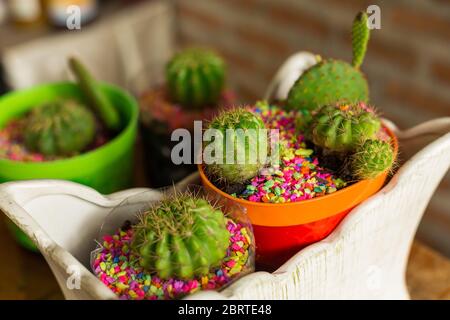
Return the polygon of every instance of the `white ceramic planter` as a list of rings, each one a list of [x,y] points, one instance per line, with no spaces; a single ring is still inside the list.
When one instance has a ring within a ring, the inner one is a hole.
[[[441,118],[402,132],[386,119],[385,123],[398,135],[404,162],[388,184],[378,193],[354,209],[329,237],[300,251],[274,273],[258,272],[245,276],[219,293],[210,291],[198,293],[188,298],[225,299],[404,299],[409,297],[405,284],[405,269],[412,240],[423,213],[436,187],[450,166],[450,118]],[[92,274],[89,265],[90,252],[97,246],[94,240],[106,215],[125,198],[149,189],[133,189],[106,196],[101,195],[88,187],[65,181],[37,180],[33,181],[13,182],[0,185],[0,209],[32,239],[45,257],[57,279],[66,299],[116,299],[115,295]],[[193,174],[176,186],[181,189],[198,180],[197,174]],[[275,82],[267,96],[283,94],[276,91],[281,85]],[[156,199],[161,196],[157,190],[150,194]],[[297,69],[285,68],[285,72],[302,72]]]

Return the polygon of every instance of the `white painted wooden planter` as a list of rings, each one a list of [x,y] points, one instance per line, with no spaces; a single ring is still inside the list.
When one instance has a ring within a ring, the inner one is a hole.
[[[411,244],[422,215],[436,187],[450,166],[450,117],[431,121],[405,131],[399,131],[391,122],[385,121],[399,137],[402,157],[405,161],[387,185],[378,193],[354,209],[329,237],[300,251],[274,273],[257,272],[244,277],[220,292],[207,291],[198,293],[187,298],[231,299],[405,299],[409,297],[405,284],[405,270]],[[63,181],[39,180],[35,181],[13,182],[0,185],[0,209],[20,227],[35,243],[41,251],[56,277],[66,298],[71,299],[116,299],[115,295],[91,273],[89,265],[90,253],[96,246],[95,239],[105,216],[126,197],[140,193],[149,189],[133,189],[105,196],[87,187]],[[284,72],[300,72],[301,68],[284,68],[286,69],[276,77],[268,95],[282,97],[286,90],[282,91]],[[199,180],[196,173],[177,185],[181,190],[188,184]],[[152,195],[156,200],[161,194],[153,190]]]

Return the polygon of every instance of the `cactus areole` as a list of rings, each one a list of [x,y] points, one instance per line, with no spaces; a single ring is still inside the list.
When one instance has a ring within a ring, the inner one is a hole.
[[[166,72],[166,78],[169,94],[171,98],[174,102],[180,103],[183,107],[195,109],[200,109],[210,106],[214,106],[219,101],[225,82],[225,64],[221,57],[211,51],[198,48],[192,48],[175,55],[167,65]]]
[[[153,206],[141,216],[140,222],[134,225],[134,234],[131,247],[135,254],[139,259],[141,266],[150,272],[156,273],[160,278],[165,279],[173,277],[184,279],[190,279],[196,276],[205,275],[214,267],[219,266],[226,255],[226,251],[229,245],[230,234],[226,227],[226,220],[222,211],[209,203],[206,199],[190,194],[176,194],[166,198],[161,202]]]
[[[24,136],[25,145],[31,150],[49,156],[66,156],[82,152],[94,140],[96,129],[94,114],[88,109],[79,103],[73,100],[57,100],[32,109],[25,119],[26,123],[25,127]]]

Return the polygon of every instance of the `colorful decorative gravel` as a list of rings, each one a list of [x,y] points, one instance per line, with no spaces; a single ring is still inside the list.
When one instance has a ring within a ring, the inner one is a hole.
[[[28,150],[23,143],[23,139],[22,135],[23,131],[24,123],[23,119],[17,119],[9,122],[4,128],[0,130],[0,159],[7,159],[15,161],[32,162],[41,162],[62,159],[63,157],[48,156]],[[106,132],[100,128],[98,124],[96,139],[92,145],[87,150],[91,150],[101,146],[107,142],[108,142],[108,137]]]
[[[320,167],[318,158],[314,156],[313,150],[307,148],[303,134],[296,131],[295,124],[297,114],[294,110],[289,112],[275,106],[271,106],[264,103],[259,103],[251,110],[261,115],[268,129],[279,129],[279,139],[283,146],[280,153],[281,157],[281,164],[275,165],[263,174],[261,174],[252,179],[243,192],[234,196],[254,202],[276,203],[295,202],[305,200],[335,192],[346,185],[345,181],[337,177],[327,169]]]
[[[149,126],[155,126],[155,121],[165,125],[164,131],[170,132],[178,128],[184,128],[189,130],[193,130],[193,124],[195,120],[204,120],[211,119],[218,111],[217,105],[210,108],[205,108],[201,110],[188,110],[180,105],[175,103],[171,102],[164,87],[160,87],[154,90],[149,90],[143,93],[140,98],[139,101],[141,112],[141,120],[144,125]],[[220,100],[218,106],[223,107],[228,106],[232,106],[235,100],[234,94],[230,91],[224,89]]]
[[[93,258],[92,265],[94,272],[100,280],[122,299],[147,299],[151,300],[176,299],[203,289],[218,289],[230,282],[233,278],[247,271],[250,251],[252,240],[246,228],[230,219],[227,219],[227,228],[230,233],[230,245],[221,266],[207,275],[187,280],[173,278],[166,280],[161,279],[156,275],[147,273],[139,264],[138,259],[130,249],[130,242],[133,235],[132,229],[125,230],[119,230],[116,234],[104,236],[102,248],[98,250]]]

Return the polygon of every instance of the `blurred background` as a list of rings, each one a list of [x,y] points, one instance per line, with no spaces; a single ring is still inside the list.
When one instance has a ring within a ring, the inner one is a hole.
[[[230,83],[241,103],[251,103],[262,96],[276,70],[288,56],[300,50],[310,51],[328,57],[351,61],[350,29],[353,18],[357,12],[375,3],[381,10],[381,29],[372,31],[367,55],[362,68],[369,80],[372,102],[382,114],[404,129],[437,117],[450,116],[450,0],[397,0],[393,1],[337,0],[179,0],[168,1],[136,0],[97,1],[78,0],[0,0],[0,59],[1,63],[0,94],[12,89],[31,86],[37,83],[60,80],[68,77],[65,65],[65,55],[72,53],[80,54],[100,79],[116,83],[133,91],[137,90],[134,79],[150,65],[163,65],[175,50],[186,46],[203,45],[216,49],[228,63]],[[418,238],[450,258],[450,174],[447,174],[434,196],[420,225]],[[80,5],[83,11],[82,30],[68,30],[66,24],[66,7],[70,4]],[[7,274],[14,275],[16,268],[12,265]],[[35,269],[43,268],[36,261]]]

